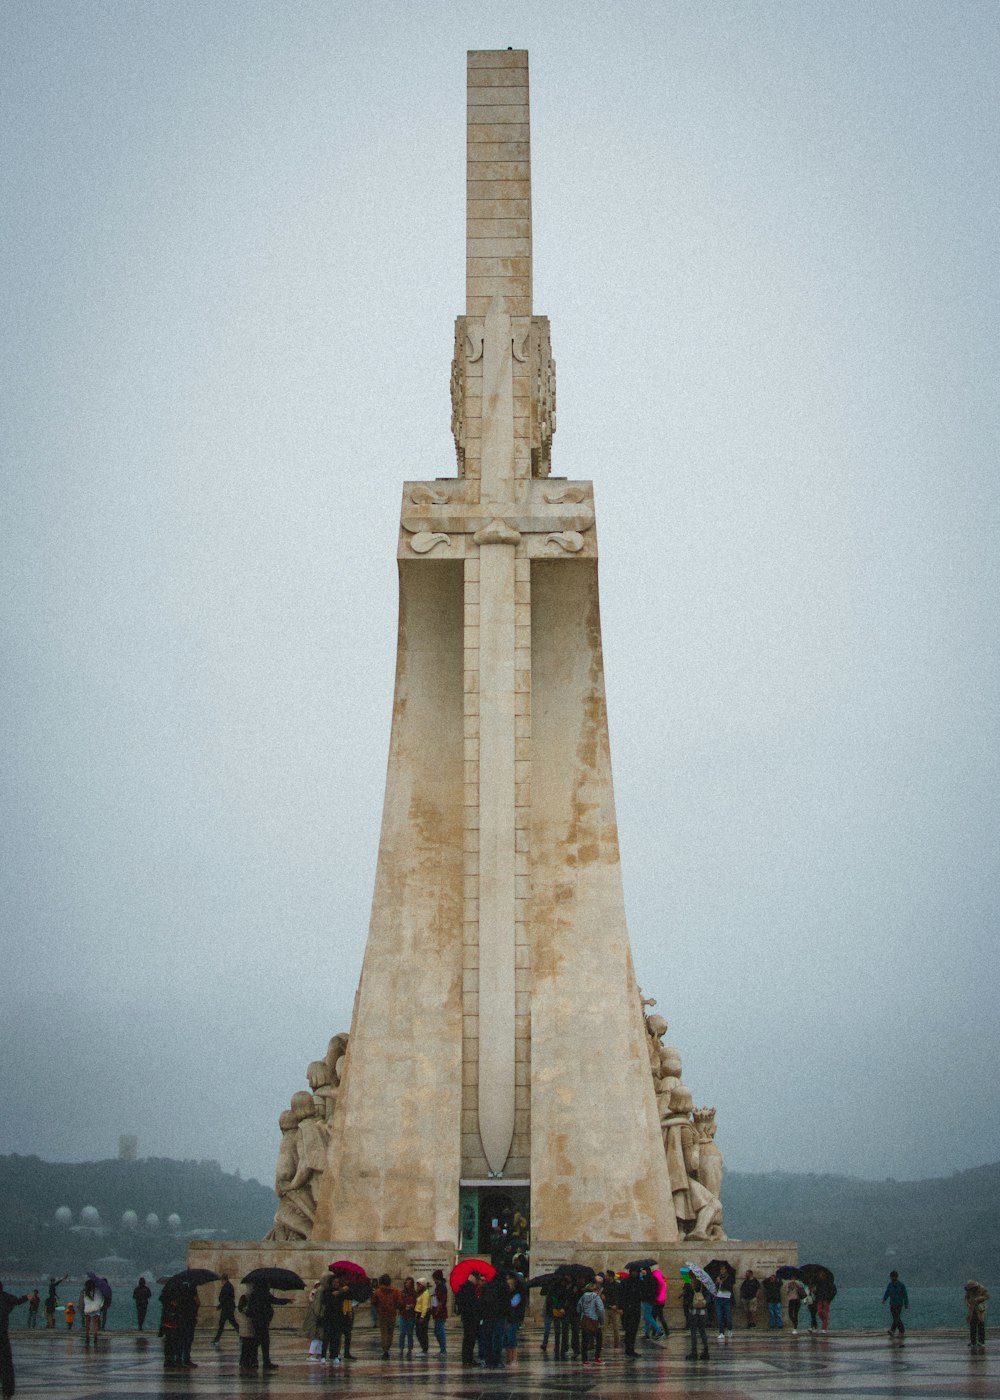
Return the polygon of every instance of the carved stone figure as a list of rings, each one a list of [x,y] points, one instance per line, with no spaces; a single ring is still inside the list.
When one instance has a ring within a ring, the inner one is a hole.
[[[273,1226],[266,1239],[279,1241],[308,1239],[312,1231],[320,1180],[328,1165],[329,1127],[343,1075],[343,1059],[349,1039],[347,1033],[340,1033],[330,1039],[324,1058],[310,1063],[305,1074],[311,1091],[299,1090],[292,1095],[290,1107],[278,1116],[282,1137],[276,1168],[275,1191],[279,1199]]]
[[[330,1074],[330,1083],[339,1088],[343,1072],[342,1059],[346,1053],[350,1035],[346,1032],[341,1032],[331,1038],[328,1045],[325,1057],[325,1061]]]
[[[679,1229],[686,1239],[724,1239],[721,1201],[699,1180],[700,1150],[697,1131],[692,1120],[693,1102],[687,1086],[678,1085],[671,1092],[668,1116],[661,1124],[671,1186]]]
[[[657,1004],[653,998],[641,998],[651,1072],[656,1093],[663,1143],[679,1232],[686,1239],[724,1239],[721,1191],[723,1156],[714,1141],[716,1126],[714,1108],[694,1111],[691,1093],[682,1082],[682,1061],[679,1049],[663,1044],[663,1036],[668,1030],[668,1022],[659,1015],[645,1014],[645,1008]]]
[[[310,1063],[306,1072],[306,1077],[312,1091],[318,1117],[325,1123],[329,1123],[336,1102],[337,1088],[331,1081],[329,1069],[325,1060],[318,1060]]]
[[[695,1110],[693,1117],[698,1136],[699,1156],[698,1178],[710,1193],[721,1200],[721,1190],[724,1168],[724,1157],[715,1142],[716,1123],[715,1118],[716,1109],[712,1107]]]
[[[290,1108],[280,1113],[279,1124],[282,1134],[276,1169],[275,1190],[279,1200],[273,1225],[265,1239],[279,1241],[309,1238],[316,1204],[309,1193],[294,1185],[298,1172],[298,1117]]]

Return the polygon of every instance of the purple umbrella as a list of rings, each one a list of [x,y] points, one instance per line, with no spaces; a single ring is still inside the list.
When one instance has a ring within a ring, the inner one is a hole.
[[[97,1275],[93,1271],[88,1271],[87,1278],[94,1283],[97,1289],[105,1299],[110,1299],[112,1295],[112,1289],[107,1279]]]

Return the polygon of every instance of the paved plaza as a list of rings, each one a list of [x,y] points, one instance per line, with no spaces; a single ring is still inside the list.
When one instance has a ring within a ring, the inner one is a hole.
[[[228,1337],[217,1352],[200,1333],[195,1352],[198,1368],[183,1372],[164,1371],[157,1338],[125,1331],[106,1333],[96,1353],[85,1351],[80,1334],[13,1332],[18,1396],[70,1400],[125,1400],[129,1397],[242,1397],[266,1394],[269,1400],[288,1400],[334,1393],[372,1400],[400,1397],[453,1397],[457,1400],[562,1400],[576,1395],[621,1400],[631,1396],[696,1397],[700,1400],[759,1400],[814,1395],[833,1400],[862,1400],[866,1397],[918,1398],[1000,1397],[1000,1351],[970,1352],[964,1334],[957,1332],[910,1333],[905,1344],[891,1343],[884,1333],[832,1333],[826,1337],[737,1337],[731,1346],[720,1349],[713,1339],[711,1359],[704,1363],[684,1362],[685,1338],[674,1333],[665,1343],[647,1343],[637,1361],[629,1362],[609,1349],[607,1364],[600,1368],[553,1360],[539,1351],[537,1332],[528,1332],[516,1366],[498,1373],[461,1368],[456,1335],[446,1361],[433,1354],[404,1361],[381,1362],[373,1330],[357,1328],[354,1347],[359,1360],[336,1368],[307,1362],[303,1340],[278,1332],[271,1353],[281,1368],[264,1376],[239,1376],[235,1341]]]

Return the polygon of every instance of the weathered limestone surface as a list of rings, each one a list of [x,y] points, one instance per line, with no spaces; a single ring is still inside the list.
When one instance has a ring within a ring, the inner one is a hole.
[[[461,1097],[462,963],[463,666],[462,661],[463,578],[461,564],[441,562],[431,569],[408,559],[400,562],[400,604],[395,698],[380,849],[369,934],[340,1091],[330,1126],[331,1168],[325,1175],[312,1234],[315,1239],[392,1242],[454,1238],[459,1167]]]
[[[365,958],[339,1075],[319,1063],[284,1115],[274,1239],[259,1247],[193,1244],[190,1258],[236,1275],[264,1257],[315,1278],[336,1255],[358,1259],[371,1273],[418,1274],[453,1263],[459,1240],[460,1192],[530,1187],[532,1273],[568,1261],[621,1265],[636,1254],[654,1254],[667,1269],[684,1262],[691,1238],[721,1237],[721,1204],[708,1186],[722,1179],[713,1121],[695,1120],[676,1056],[644,1018],[626,927],[606,714],[592,485],[550,477],[556,395],[548,321],[533,314],[528,73],[526,52],[469,53],[466,307],[455,326],[450,402],[459,476],[404,483],[398,541],[399,619],[393,720],[376,880]],[[756,1268],[795,1260],[794,1247],[728,1243],[729,1258]],[[328,1141],[325,1169],[316,1170],[316,1142]]]

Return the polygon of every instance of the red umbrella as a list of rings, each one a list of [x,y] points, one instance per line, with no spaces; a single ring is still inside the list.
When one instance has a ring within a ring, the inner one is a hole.
[[[334,1272],[340,1272],[361,1280],[367,1279],[367,1274],[364,1268],[355,1262],[347,1260],[339,1260],[332,1262],[329,1266],[329,1271]]]
[[[457,1292],[473,1272],[480,1274],[487,1281],[495,1276],[496,1270],[488,1261],[473,1258],[460,1261],[452,1270],[449,1277],[450,1286],[453,1292]]]

